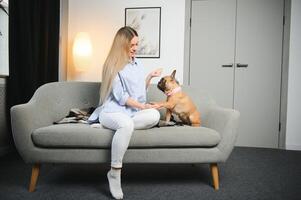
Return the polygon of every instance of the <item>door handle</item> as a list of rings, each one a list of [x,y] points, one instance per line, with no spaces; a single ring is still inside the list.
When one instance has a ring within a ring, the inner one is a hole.
[[[233,64],[224,64],[226,65],[222,65],[222,67],[229,67],[227,68],[233,67]]]
[[[239,68],[247,68],[248,66],[248,64],[245,64],[237,63],[236,67]]]

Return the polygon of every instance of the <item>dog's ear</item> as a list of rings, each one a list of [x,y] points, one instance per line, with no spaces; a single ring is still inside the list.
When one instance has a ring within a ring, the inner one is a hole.
[[[172,78],[175,79],[176,70],[173,70],[172,74],[171,75]]]

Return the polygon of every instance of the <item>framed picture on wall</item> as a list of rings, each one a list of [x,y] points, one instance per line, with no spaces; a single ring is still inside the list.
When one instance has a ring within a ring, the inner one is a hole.
[[[142,58],[160,58],[160,53],[161,19],[161,7],[138,7],[136,8],[125,8],[125,25],[134,28],[137,32],[139,36],[139,40],[138,49],[135,57]]]

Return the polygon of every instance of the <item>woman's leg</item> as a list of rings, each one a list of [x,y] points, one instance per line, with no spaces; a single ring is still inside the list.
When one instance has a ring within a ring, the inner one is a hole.
[[[157,124],[159,122],[160,118],[160,114],[158,110],[154,109],[146,109],[144,110],[139,111],[132,117],[134,124],[134,129],[146,129],[151,128]]]
[[[129,143],[134,127],[133,121],[130,117],[125,114],[121,113],[102,113],[100,117],[101,123],[104,127],[114,130],[116,130],[112,140],[111,151],[111,166],[115,168],[121,168],[122,166],[122,160],[125,153],[128,147]]]
[[[120,175],[121,177],[122,160],[125,153],[128,147],[129,143],[134,127],[133,121],[130,117],[125,114],[121,113],[104,113],[100,115],[101,124],[105,127],[116,131],[114,135],[112,140],[111,151],[111,169],[107,175],[109,183],[112,196],[116,199],[122,199],[123,195],[121,187],[121,180]]]

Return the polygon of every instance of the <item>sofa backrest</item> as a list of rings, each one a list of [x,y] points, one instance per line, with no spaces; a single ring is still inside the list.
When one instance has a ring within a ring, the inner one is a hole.
[[[38,88],[31,99],[30,102],[34,103],[44,114],[45,118],[49,118],[48,120],[52,122],[58,121],[66,116],[72,108],[82,108],[97,107],[99,100],[99,95],[100,83],[90,82],[51,82],[53,83],[48,83]]]
[[[67,115],[71,108],[82,108],[97,107],[99,100],[99,95],[100,83],[94,82],[52,82],[44,85],[37,89],[37,90],[30,101],[34,103],[41,110],[45,113],[45,117],[49,117],[49,121],[57,121],[63,118]],[[215,105],[215,101],[211,98],[209,94],[197,88],[194,88],[190,86],[182,86],[182,90],[190,96],[195,103],[200,112],[201,112],[202,118],[206,117],[208,109],[211,106]],[[147,92],[147,102],[156,101],[166,101],[166,96],[154,85],[150,85],[150,86]],[[165,110],[161,109],[160,111],[162,120],[165,114]]]

